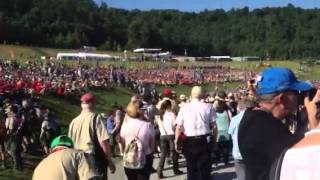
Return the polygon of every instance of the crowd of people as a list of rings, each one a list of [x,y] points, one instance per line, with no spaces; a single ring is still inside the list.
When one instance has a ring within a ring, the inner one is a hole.
[[[246,75],[243,71],[234,69],[227,68],[223,66],[208,66],[206,67],[189,67],[191,68],[185,67],[174,68],[172,67],[165,67],[154,69],[132,70],[125,73],[130,76],[143,81],[143,82],[155,84],[160,85],[165,85],[169,84],[173,85],[186,84],[184,85],[201,84],[221,82],[235,81],[244,80]]]
[[[14,169],[23,170],[22,152],[41,150],[46,156],[35,169],[33,179],[107,179],[107,168],[112,173],[116,172],[113,157],[122,157],[122,163],[128,180],[148,180],[152,172],[156,172],[159,179],[165,178],[163,172],[166,158],[171,156],[173,174],[178,175],[182,174],[178,158],[186,158],[187,180],[209,180],[214,166],[229,166],[233,159],[238,180],[291,179],[315,179],[319,176],[317,156],[319,152],[319,130],[320,113],[319,108],[320,94],[317,90],[317,83],[298,81],[291,69],[276,67],[268,68],[246,84],[243,88],[232,91],[205,92],[200,86],[194,86],[189,96],[183,94],[179,95],[167,87],[159,94],[155,89],[155,84],[168,84],[166,79],[174,81],[169,83],[178,84],[189,78],[191,84],[199,84],[237,78],[246,78],[242,71],[229,70],[227,74],[223,68],[209,67],[200,69],[174,68],[137,70],[109,67],[90,67],[83,65],[72,67],[51,62],[40,64],[32,62],[26,64],[8,63],[2,62],[0,68],[1,79],[0,84],[1,115],[0,130],[0,158],[3,168],[8,168],[8,156],[12,159]],[[51,95],[80,97],[82,112],[71,121],[67,135],[61,135],[59,122],[50,110],[37,97],[41,95]],[[124,86],[137,93],[124,108],[117,104],[112,105],[112,110],[100,114],[95,111],[96,100],[94,95],[87,91],[91,88],[109,88],[113,86]],[[155,168],[153,161],[157,154],[161,160]]]
[[[14,61],[0,61],[0,93],[24,90],[34,94],[57,95],[61,96],[63,95],[70,96],[76,94],[81,95],[90,88],[98,88],[105,89],[116,85],[126,87],[136,92],[141,93],[145,87],[152,90],[158,85],[201,84],[243,80],[247,77],[247,74],[240,70],[227,68],[223,66],[193,67],[167,67],[165,66],[160,69],[148,68],[150,69],[137,69],[109,66],[104,68],[98,64],[94,67],[90,67],[80,63],[74,66],[70,66],[52,61],[42,62],[35,61],[24,64],[19,64]]]
[[[0,143],[1,165],[2,168],[7,168],[10,161],[9,157],[11,157],[13,164],[13,168],[19,170],[23,170],[23,164],[21,156],[21,152],[39,152],[40,147],[44,153],[49,154],[49,146],[54,137],[60,133],[60,128],[55,117],[48,107],[43,104],[39,99],[31,97],[31,95],[23,92],[24,91],[14,91],[11,93],[5,93],[1,95],[1,105],[0,113],[1,117],[0,124]]]

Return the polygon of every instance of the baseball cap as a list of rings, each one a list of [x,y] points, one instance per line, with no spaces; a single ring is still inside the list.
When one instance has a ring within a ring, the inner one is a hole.
[[[181,94],[179,98],[181,100],[186,100],[186,95],[182,94]]]
[[[80,99],[83,104],[88,104],[95,100],[95,97],[92,93],[88,92],[89,93],[84,93],[86,94],[82,95]]]
[[[68,136],[64,135],[61,135],[53,139],[52,143],[51,141],[51,146],[50,146],[52,149],[56,147],[57,146],[65,146],[71,148],[73,148],[74,144],[73,146],[73,142]]]
[[[257,94],[269,94],[277,92],[285,91],[289,90],[300,91],[305,91],[310,90],[313,86],[310,84],[306,82],[297,80],[297,79],[293,72],[289,68],[281,67],[272,67],[264,70],[257,78]]]
[[[169,97],[172,95],[172,90],[168,88],[166,88],[164,89],[162,94],[164,95],[162,96]]]

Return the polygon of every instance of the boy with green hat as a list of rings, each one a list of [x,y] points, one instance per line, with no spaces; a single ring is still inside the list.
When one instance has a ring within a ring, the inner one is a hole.
[[[72,149],[74,145],[71,139],[65,135],[62,135],[57,137],[52,141],[51,146],[51,151],[50,155],[41,161],[35,169],[32,179],[35,180],[44,180],[42,179],[51,180],[89,180],[96,179],[97,175],[93,172],[96,172],[91,168],[93,167],[90,163],[84,152],[78,150]]]

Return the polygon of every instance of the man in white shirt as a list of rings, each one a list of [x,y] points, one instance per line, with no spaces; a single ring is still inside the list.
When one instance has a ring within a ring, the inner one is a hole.
[[[178,138],[181,133],[185,133],[186,137],[182,145],[182,149],[187,161],[187,174],[188,180],[204,180],[211,179],[210,175],[211,169],[211,160],[210,156],[211,148],[211,141],[210,137],[212,133],[215,128],[215,119],[216,115],[213,107],[209,104],[204,103],[200,101],[202,97],[202,90],[200,86],[196,86],[192,88],[191,95],[191,102],[186,104],[181,108],[176,120],[177,127],[176,128],[176,136],[175,141],[177,145]],[[176,149],[178,150],[176,144]]]

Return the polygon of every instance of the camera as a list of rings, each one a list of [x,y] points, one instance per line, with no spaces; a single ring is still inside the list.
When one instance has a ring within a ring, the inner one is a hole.
[[[309,97],[307,98],[311,101],[314,97],[317,91],[317,89],[313,88],[311,90],[305,91],[300,93],[299,96],[299,105],[304,105],[304,98],[307,97]]]
[[[315,96],[317,92],[317,89],[313,88],[311,90],[304,92],[300,93],[299,101],[299,105],[304,105],[304,98],[307,97],[311,102]],[[320,102],[316,102],[317,111],[316,116],[316,118],[320,120]]]

